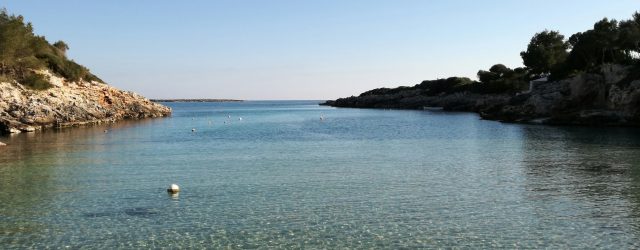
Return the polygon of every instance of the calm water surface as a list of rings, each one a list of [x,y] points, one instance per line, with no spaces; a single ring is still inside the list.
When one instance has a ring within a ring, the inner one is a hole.
[[[339,109],[318,106],[313,100],[280,102],[206,103],[168,103],[174,110],[173,117],[84,128],[0,137],[9,147],[0,148],[0,248],[91,247],[95,248],[216,247],[245,248],[430,248],[459,246],[493,248],[640,248],[640,131],[636,129],[551,127],[506,124],[480,120],[475,114],[422,111]],[[179,183],[183,192],[172,198],[164,190],[172,183]]]

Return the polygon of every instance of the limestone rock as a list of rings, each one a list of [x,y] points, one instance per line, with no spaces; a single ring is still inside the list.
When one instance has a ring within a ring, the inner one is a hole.
[[[37,73],[46,75],[54,87],[41,91],[30,90],[15,82],[0,82],[0,133],[10,133],[31,132],[39,130],[44,127],[62,127],[82,125],[104,122],[111,122],[123,119],[135,119],[170,116],[171,112],[170,108],[153,102],[133,92],[123,91],[99,82],[69,82],[63,78],[52,74],[47,71],[41,71]]]
[[[523,101],[516,104],[510,103],[490,112],[482,113],[483,118],[513,122],[524,122],[552,124],[597,125],[609,125],[640,126],[640,80],[631,80],[624,84],[631,68],[617,65],[603,65],[600,72],[584,73],[560,81],[537,84]]]

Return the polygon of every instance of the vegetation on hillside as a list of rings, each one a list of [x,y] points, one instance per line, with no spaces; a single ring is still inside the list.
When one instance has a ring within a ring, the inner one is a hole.
[[[468,92],[486,94],[516,93],[527,89],[529,81],[538,78],[548,76],[550,80],[560,80],[584,72],[597,72],[601,65],[610,63],[633,66],[630,76],[640,76],[640,12],[635,12],[631,19],[620,21],[605,18],[594,24],[593,29],[574,34],[567,39],[557,31],[546,30],[538,33],[533,36],[525,51],[520,52],[525,67],[511,69],[502,64],[495,64],[488,71],[482,70],[477,72],[478,82],[468,78],[454,77],[443,79],[425,81],[412,87],[405,86],[396,88],[379,88],[362,93],[361,96],[396,94],[405,91],[411,90],[420,91],[420,94],[431,96],[461,92]]]
[[[34,89],[46,89],[52,86],[49,81],[39,74],[35,74],[35,70],[48,69],[52,72],[63,77],[72,82],[83,80],[90,81],[98,81],[103,82],[99,78],[89,72],[87,68],[74,62],[66,57],[66,51],[70,48],[64,41],[58,41],[51,44],[42,36],[38,36],[33,33],[33,28],[31,23],[25,23],[23,17],[9,14],[5,8],[0,11],[0,79],[5,80],[15,80],[28,87]]]

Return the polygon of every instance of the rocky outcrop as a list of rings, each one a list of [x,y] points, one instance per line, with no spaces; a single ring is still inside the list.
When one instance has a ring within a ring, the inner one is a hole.
[[[499,106],[491,110],[485,110],[480,113],[483,118],[511,122],[525,122],[549,124],[635,126],[640,125],[640,79],[629,78],[632,68],[616,65],[603,65],[600,72],[580,74],[568,79],[552,82],[540,83],[533,85],[530,93],[522,94],[511,98],[510,102]]]
[[[0,133],[8,133],[31,132],[50,127],[63,127],[112,122],[123,119],[135,119],[167,116],[171,114],[171,109],[162,105],[152,102],[136,93],[120,90],[100,82],[93,81],[69,82],[62,78],[45,71],[37,72],[46,76],[54,86],[46,90],[30,90],[15,82],[0,82]]]
[[[440,107],[448,111],[477,111],[491,107],[497,103],[503,103],[509,100],[510,95],[486,95],[467,92],[450,94],[448,95],[430,96],[422,95],[420,90],[408,90],[389,95],[370,95],[364,96],[341,98],[334,101],[328,101],[322,104],[337,107],[372,108],[393,109],[422,109],[432,107]]]
[[[582,73],[564,80],[549,82],[535,82],[529,91],[512,95],[503,94],[499,95],[484,95],[466,92],[434,96],[426,96],[417,90],[400,91],[392,95],[371,95],[343,98],[327,102],[323,104],[338,107],[376,108],[421,109],[428,107],[441,107],[445,110],[478,112],[484,119],[526,123],[613,126],[640,126],[640,73],[637,69],[630,66],[610,65],[603,65],[598,72]]]

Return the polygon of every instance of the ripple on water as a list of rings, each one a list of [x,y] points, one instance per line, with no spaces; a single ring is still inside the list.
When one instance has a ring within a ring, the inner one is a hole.
[[[473,114],[322,108],[311,102],[245,102],[229,104],[172,104],[175,116],[141,123],[127,122],[109,125],[109,134],[102,133],[105,128],[83,128],[40,134],[36,137],[16,136],[6,139],[14,146],[4,149],[0,159],[0,190],[12,190],[0,193],[0,243],[3,248],[273,248],[562,248],[640,248],[640,135],[636,130],[527,126],[484,121]],[[184,189],[178,197],[169,197],[164,189],[169,183],[177,183]],[[245,119],[223,124],[228,115]],[[318,122],[321,113],[327,119]]]

